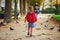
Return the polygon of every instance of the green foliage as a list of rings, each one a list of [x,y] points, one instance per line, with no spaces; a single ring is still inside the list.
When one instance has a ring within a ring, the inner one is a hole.
[[[36,0],[36,3],[37,1],[40,7],[42,4],[43,0]]]
[[[42,13],[55,13],[55,8],[50,9],[52,8],[47,8],[43,10],[42,9]]]
[[[51,17],[59,21],[60,21],[60,15],[51,15]]]
[[[35,0],[30,0],[30,5],[34,5],[33,6],[35,5]]]
[[[59,6],[59,4],[56,4],[54,5],[56,9],[55,10],[55,14],[58,15],[60,11]]]
[[[34,6],[35,4],[36,1],[40,7],[41,5],[43,1],[44,0],[30,0],[28,3],[30,2],[30,5]]]

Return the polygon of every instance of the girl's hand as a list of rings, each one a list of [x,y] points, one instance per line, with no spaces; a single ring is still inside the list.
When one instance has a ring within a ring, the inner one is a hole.
[[[25,18],[24,23],[26,23],[26,19]]]

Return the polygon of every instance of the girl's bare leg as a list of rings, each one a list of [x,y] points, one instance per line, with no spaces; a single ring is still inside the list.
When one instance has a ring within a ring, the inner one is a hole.
[[[30,37],[32,37],[32,28],[30,26]]]
[[[27,35],[29,35],[30,31],[29,33],[30,27],[28,27],[28,31]]]

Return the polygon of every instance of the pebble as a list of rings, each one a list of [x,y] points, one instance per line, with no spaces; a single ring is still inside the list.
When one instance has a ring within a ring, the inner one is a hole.
[[[48,21],[49,20],[45,21],[48,22]]]
[[[49,28],[52,30],[56,27],[51,27],[53,28]]]
[[[51,35],[53,34],[48,34],[42,33],[42,35]]]
[[[42,28],[36,28],[36,30],[40,30]]]
[[[16,39],[12,39],[15,40],[22,40],[22,38],[18,38]]]
[[[17,39],[12,39],[15,40],[19,40]]]
[[[39,23],[42,25],[43,25],[43,23]]]
[[[31,36],[25,36],[29,38]],[[35,37],[33,34],[32,37]]]
[[[9,35],[7,32],[6,35]]]
[[[52,39],[50,38],[46,38],[50,40]]]
[[[41,34],[40,34],[36,36],[41,36]]]
[[[21,40],[23,39],[21,38],[17,38]]]
[[[10,30],[14,30],[11,26],[10,29]]]
[[[1,38],[0,38],[0,40],[6,40]]]
[[[43,25],[46,27],[48,27],[48,24],[45,24],[47,25]]]
[[[42,33],[42,35],[45,35],[45,33]]]

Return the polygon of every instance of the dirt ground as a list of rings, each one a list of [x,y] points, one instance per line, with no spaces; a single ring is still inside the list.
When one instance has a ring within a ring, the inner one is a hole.
[[[33,30],[33,37],[29,37],[27,34],[27,25],[28,27],[27,23],[28,22],[24,23],[24,19],[20,19],[19,22],[20,23],[17,23],[14,21],[1,27],[0,28],[0,40],[60,40],[60,31],[56,31],[58,30],[58,27],[56,27],[55,23],[51,22],[53,21],[48,21],[48,18],[38,18],[37,22],[35,24],[35,28]],[[54,29],[53,30],[49,29],[51,28],[54,27]],[[11,30],[10,27],[14,29],[15,30]]]

